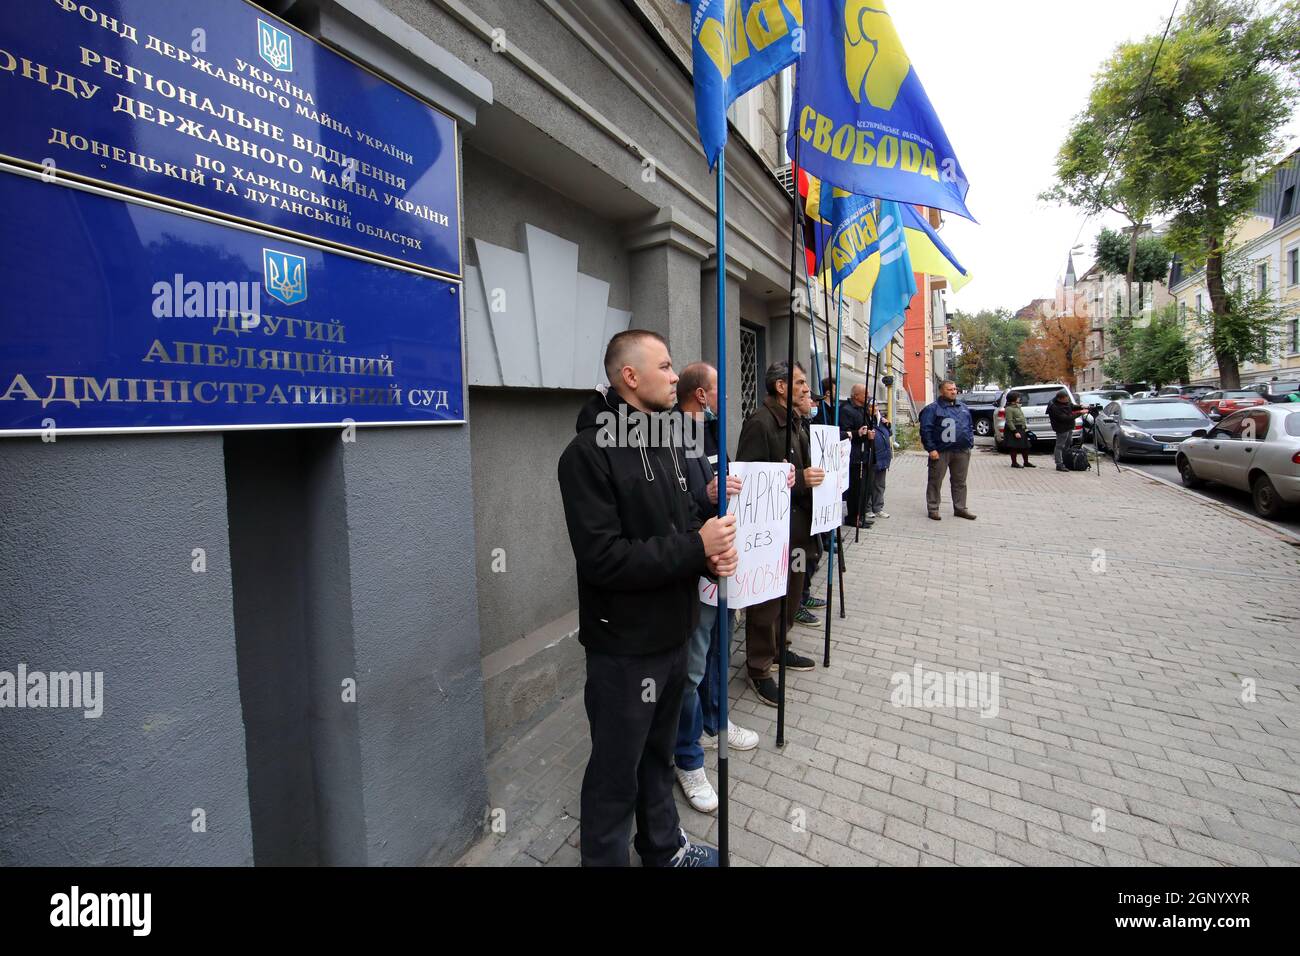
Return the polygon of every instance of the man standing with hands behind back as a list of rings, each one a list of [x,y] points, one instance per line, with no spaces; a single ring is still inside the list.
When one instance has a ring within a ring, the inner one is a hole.
[[[946,380],[941,383],[939,396],[936,401],[923,408],[919,417],[921,442],[929,457],[929,471],[926,495],[928,517],[934,520],[940,520],[939,510],[941,490],[945,474],[950,475],[950,490],[956,516],[973,521],[977,516],[967,510],[967,477],[974,440],[973,420],[969,409],[957,399],[957,388],[954,381]]]
[[[590,724],[592,748],[581,790],[581,851],[583,866],[627,866],[629,818],[636,814],[635,848],[644,866],[718,866],[715,849],[689,843],[680,827],[674,796],[674,749],[686,679],[687,643],[698,619],[698,577],[704,573],[730,577],[737,565],[734,516],[697,518],[685,474],[685,454],[672,430],[646,428],[646,416],[673,409],[678,379],[663,337],[645,330],[627,330],[610,339],[603,362],[611,386],[606,394],[595,394],[577,415],[577,433],[559,459],[558,476],[570,539],[577,565],[580,641],[586,652],[585,706]],[[662,439],[650,448],[650,434]]]

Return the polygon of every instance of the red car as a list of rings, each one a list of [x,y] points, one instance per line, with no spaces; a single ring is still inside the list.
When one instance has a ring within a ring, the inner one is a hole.
[[[1217,420],[1224,416],[1243,409],[1267,403],[1267,399],[1254,390],[1216,390],[1207,393],[1193,402],[1212,419]]]

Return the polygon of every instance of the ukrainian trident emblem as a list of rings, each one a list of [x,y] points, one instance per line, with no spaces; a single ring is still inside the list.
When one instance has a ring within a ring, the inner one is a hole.
[[[286,305],[292,305],[302,302],[307,298],[306,279],[306,265],[304,257],[268,249],[263,249],[264,271],[264,286],[269,294]]]
[[[288,33],[259,18],[258,27],[259,53],[262,59],[278,72],[293,72],[292,39]]]

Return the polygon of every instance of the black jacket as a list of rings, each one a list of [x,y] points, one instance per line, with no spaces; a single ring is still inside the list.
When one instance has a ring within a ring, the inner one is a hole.
[[[579,606],[579,641],[591,651],[627,655],[645,655],[684,645],[698,620],[698,578],[708,570],[698,518],[686,481],[684,451],[673,447],[641,447],[630,441],[618,448],[618,423],[630,410],[611,389],[608,398],[597,393],[578,413],[577,433],[559,459],[558,476],[572,549],[576,558]]]
[[[1047,404],[1047,414],[1053,431],[1057,433],[1073,431],[1076,417],[1076,413],[1084,411],[1082,407],[1068,402],[1063,403],[1054,399]]]
[[[716,514],[716,504],[709,502],[707,487],[716,473],[716,463],[718,456],[718,421],[714,419],[702,422],[703,434],[704,455],[696,456],[687,456],[685,460],[685,471],[688,483],[688,489],[694,502],[696,513],[702,522]]]
[[[854,405],[850,400],[846,399],[840,404],[839,421],[841,438],[851,438],[851,448],[850,465],[857,465],[863,458],[867,443],[867,438],[858,436],[857,431],[865,424],[866,414],[866,406],[860,407]]]
[[[810,537],[812,517],[812,489],[805,484],[803,471],[810,466],[810,453],[808,433],[804,427],[794,427],[791,431],[791,447],[785,446],[786,420],[785,410],[775,397],[770,396],[744,421],[737,449],[737,462],[792,462],[796,469],[796,482],[792,492],[792,516],[791,534],[792,542],[802,542]]]

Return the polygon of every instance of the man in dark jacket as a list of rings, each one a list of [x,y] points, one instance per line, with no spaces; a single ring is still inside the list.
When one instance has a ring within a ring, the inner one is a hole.
[[[973,420],[969,409],[957,399],[956,383],[947,379],[941,383],[938,400],[922,408],[919,418],[921,442],[929,457],[929,471],[926,495],[928,515],[932,520],[939,520],[940,494],[945,474],[950,475],[950,489],[956,516],[974,521],[977,516],[967,510],[967,477],[974,440]]]
[[[1068,392],[1063,389],[1057,394],[1052,402],[1048,403],[1047,410],[1049,421],[1055,435],[1054,456],[1057,471],[1069,471],[1064,462],[1064,454],[1071,444],[1076,418],[1087,410],[1073,403]]]
[[[811,419],[811,424],[824,425],[835,425],[835,411],[836,385],[834,377],[828,376],[821,381],[822,392],[819,397]]]
[[[867,473],[867,501],[865,513],[873,514],[875,518],[888,518],[889,514],[884,511],[884,498],[888,468],[892,461],[892,424],[889,419],[879,413],[876,403],[873,401],[868,404],[867,418],[870,425],[867,432],[867,438],[872,444]]]
[[[673,408],[677,378],[664,340],[652,331],[632,330],[615,335],[606,349],[605,368],[611,384],[607,394],[595,395],[578,414],[577,433],[560,458],[558,476],[572,549],[577,563],[580,640],[586,651],[585,705],[590,724],[592,748],[581,793],[581,852],[584,865],[627,865],[628,819],[636,813],[635,846],[644,866],[717,866],[717,851],[689,843],[680,828],[673,792],[673,754],[686,674],[686,645],[698,615],[698,577],[705,573],[728,576],[735,570],[734,517],[712,518],[702,524],[695,512],[683,466],[685,455],[671,429],[646,427],[648,417]]]
[[[789,431],[790,444],[786,445],[787,413],[792,404],[787,400],[787,378],[791,372],[786,362],[778,362],[768,367],[765,378],[768,395],[764,402],[744,423],[738,445],[737,460],[747,462],[790,462],[794,467],[794,481],[791,499],[792,514],[790,540],[791,568],[788,575],[785,622],[781,621],[779,598],[749,607],[746,616],[747,667],[752,689],[760,701],[771,706],[778,706],[778,691],[770,673],[780,646],[785,656],[786,667],[793,670],[814,670],[815,662],[791,651],[786,636],[799,608],[804,574],[817,550],[816,540],[811,534],[812,512],[812,489],[825,479],[824,471],[810,466],[811,457],[807,435],[796,419]],[[805,417],[811,410],[811,393],[804,370],[796,363],[793,376],[793,414]],[[802,562],[796,560],[800,550],[805,558]]]
[[[851,387],[849,399],[841,404],[839,415],[840,437],[851,439],[849,483],[845,498],[847,505],[846,523],[850,527],[871,527],[870,510],[864,507],[868,462],[868,432],[865,403],[866,387],[862,384],[855,384]]]

